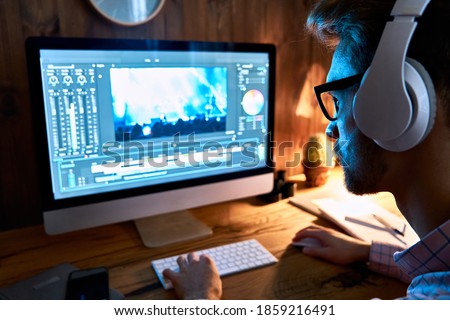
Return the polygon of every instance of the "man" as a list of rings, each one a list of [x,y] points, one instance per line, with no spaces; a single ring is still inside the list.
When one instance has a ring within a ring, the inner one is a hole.
[[[365,136],[357,126],[353,116],[353,100],[360,86],[361,77],[351,77],[365,72],[370,65],[385,25],[396,0],[321,0],[316,4],[308,18],[307,29],[334,51],[332,64],[327,77],[327,83],[345,78],[349,86],[329,91],[335,103],[335,113],[326,115],[331,121],[327,129],[327,135],[337,143],[337,155],[343,164],[346,187],[355,194],[363,194],[389,191],[394,194],[399,208],[422,240],[411,248],[395,254],[395,264],[391,254],[400,249],[379,243],[366,243],[333,230],[313,226],[299,231],[292,241],[308,237],[317,238],[321,243],[320,247],[303,249],[303,253],[341,264],[346,264],[358,261],[369,262],[369,267],[376,271],[400,278],[411,283],[405,298],[450,298],[450,92],[450,35],[447,31],[447,24],[450,19],[450,0],[432,0],[421,19],[409,47],[408,56],[420,62],[430,74],[436,93],[436,120],[428,136],[418,145],[408,150],[400,152],[387,151]],[[207,257],[180,258],[181,273],[166,272],[166,276],[174,281],[181,297],[185,297],[190,283],[194,282],[202,288],[194,298],[216,298],[221,291],[220,282],[213,264]],[[203,280],[195,279],[194,274],[201,269],[209,271]]]
[[[436,90],[436,118],[434,126],[429,134],[419,145],[402,152],[393,152],[382,149],[373,140],[366,137],[357,126],[353,115],[354,99],[360,84],[359,79],[344,89],[331,91],[336,107],[335,120],[331,121],[327,129],[327,135],[342,147],[336,152],[344,166],[345,183],[348,190],[356,194],[363,194],[390,191],[395,197],[398,207],[417,232],[422,241],[407,250],[395,254],[396,265],[391,257],[398,248],[376,243],[365,243],[329,229],[310,227],[298,232],[293,241],[312,236],[321,241],[322,246],[315,248],[304,248],[303,253],[337,263],[344,264],[359,261],[369,261],[369,268],[411,282],[406,298],[450,298],[450,160],[450,37],[445,25],[450,17],[450,2],[446,0],[432,0],[419,22],[408,51],[408,56],[420,62],[428,72]],[[318,2],[308,18],[307,29],[334,50],[332,64],[327,77],[328,82],[334,81],[365,72],[371,63],[385,24],[388,20],[395,0],[376,1],[370,0],[328,0]]]

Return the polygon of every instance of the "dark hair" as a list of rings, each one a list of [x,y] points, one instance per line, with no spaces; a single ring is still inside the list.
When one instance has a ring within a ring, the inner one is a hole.
[[[307,20],[306,29],[332,50],[343,40],[347,45],[346,49],[351,57],[351,62],[356,71],[363,72],[368,68],[372,60],[386,22],[391,19],[390,13],[396,0],[319,0],[313,8]],[[432,0],[428,6],[424,14],[420,19],[409,48],[407,56],[419,61],[430,74],[440,99],[446,108],[450,108],[450,34],[447,30],[450,19],[450,0]],[[450,127],[450,110],[447,110],[447,122]]]

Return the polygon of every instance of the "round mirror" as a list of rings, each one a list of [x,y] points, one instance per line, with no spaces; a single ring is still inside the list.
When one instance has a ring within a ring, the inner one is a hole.
[[[103,16],[114,23],[125,26],[134,26],[148,22],[150,20],[157,15],[163,6],[165,0],[89,0],[90,4]]]

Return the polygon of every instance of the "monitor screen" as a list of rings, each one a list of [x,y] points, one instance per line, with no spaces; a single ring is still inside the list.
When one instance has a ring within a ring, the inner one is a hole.
[[[275,50],[273,45],[206,42],[70,38],[40,38],[27,39],[27,54],[29,70],[31,98],[35,124],[42,185],[42,205],[46,229],[50,233],[59,233],[87,227],[134,219],[236,198],[237,194],[227,195],[226,182],[250,181],[249,187],[241,191],[243,197],[268,192],[272,189],[273,177],[272,148]],[[225,193],[218,196],[211,194],[207,200],[198,201],[194,193],[212,185],[217,187],[212,193]],[[120,208],[121,200],[128,209],[121,213],[105,207],[108,203]],[[267,182],[263,188],[252,186],[251,178],[262,179]],[[154,203],[161,195],[167,196],[160,205]],[[176,191],[184,192],[188,200],[178,197]],[[72,220],[81,226],[70,226]],[[151,194],[158,198],[144,198]]]

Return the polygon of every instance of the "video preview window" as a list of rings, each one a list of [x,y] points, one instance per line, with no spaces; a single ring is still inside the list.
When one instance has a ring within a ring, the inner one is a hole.
[[[223,67],[180,67],[166,68],[114,68],[110,69],[114,124],[116,140],[133,140],[166,137],[181,134],[220,132],[226,130],[227,100],[227,69]]]

